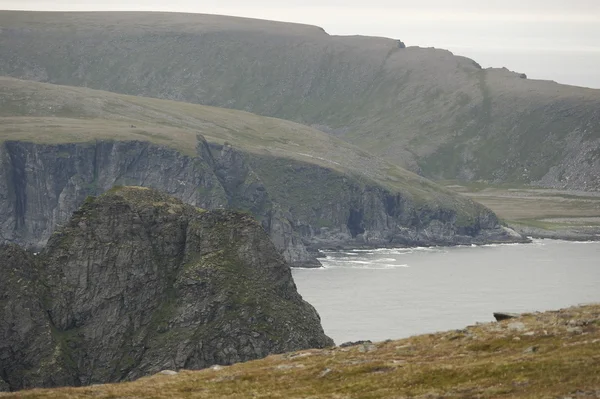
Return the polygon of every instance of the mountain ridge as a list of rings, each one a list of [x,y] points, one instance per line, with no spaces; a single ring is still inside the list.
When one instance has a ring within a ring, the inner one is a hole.
[[[530,184],[561,189],[599,190],[600,160],[597,154],[600,144],[600,91],[525,79],[524,75],[501,69],[483,69],[474,61],[443,50],[402,46],[397,40],[346,36],[330,36],[316,28],[264,21],[192,14],[136,13],[2,13],[0,17],[3,32],[0,36],[0,74],[21,78],[245,110],[258,114],[291,120],[326,131],[390,161],[431,178],[500,183]]]

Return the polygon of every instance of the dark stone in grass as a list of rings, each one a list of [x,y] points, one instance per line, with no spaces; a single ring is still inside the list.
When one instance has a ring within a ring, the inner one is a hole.
[[[494,318],[498,321],[501,321],[519,317],[521,315],[516,313],[495,312],[493,314]]]
[[[343,343],[338,347],[342,348],[360,345],[365,344],[370,344],[373,342],[369,340],[359,340],[361,341],[347,342]]]

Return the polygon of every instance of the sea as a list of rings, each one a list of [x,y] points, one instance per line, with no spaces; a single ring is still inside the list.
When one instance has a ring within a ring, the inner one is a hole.
[[[398,339],[420,334],[457,329],[478,323],[493,321],[493,312],[499,311],[520,313],[558,309],[581,304],[600,303],[600,242],[572,242],[556,240],[535,240],[530,244],[518,244],[448,247],[329,251],[321,252],[322,269],[293,269],[293,276],[299,292],[320,314],[325,332],[338,344],[350,341]]]

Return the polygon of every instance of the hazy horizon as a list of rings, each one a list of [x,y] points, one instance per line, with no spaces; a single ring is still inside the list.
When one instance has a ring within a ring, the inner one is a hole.
[[[65,0],[0,0],[0,9],[52,11],[163,11],[217,14],[319,25],[332,35],[358,35],[390,37],[404,41],[407,46],[434,47],[447,49],[456,54],[472,58],[484,67],[504,67],[527,75],[533,79],[549,79],[561,83],[600,89],[600,44],[597,40],[600,36],[600,2],[593,0],[573,0],[567,4],[560,0],[531,0],[527,1],[505,0],[500,4],[488,4],[472,0],[454,0],[450,8],[445,0],[395,0],[350,1],[328,0],[289,0],[285,2],[270,0],[256,0],[252,4],[239,0],[205,1],[200,5],[190,0],[174,0],[167,2],[156,0],[106,0],[100,3],[94,0],[81,0],[75,5]]]

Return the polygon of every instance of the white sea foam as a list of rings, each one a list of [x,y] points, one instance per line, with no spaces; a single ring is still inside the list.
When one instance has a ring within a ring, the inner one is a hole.
[[[374,259],[373,262],[382,263],[394,262],[397,260],[394,258],[380,258],[378,259]]]
[[[411,266],[404,264],[386,264],[365,262],[363,263],[347,262],[343,264],[337,263],[328,263],[323,263],[324,269],[351,269],[374,270],[384,270],[402,268],[407,268]]]

